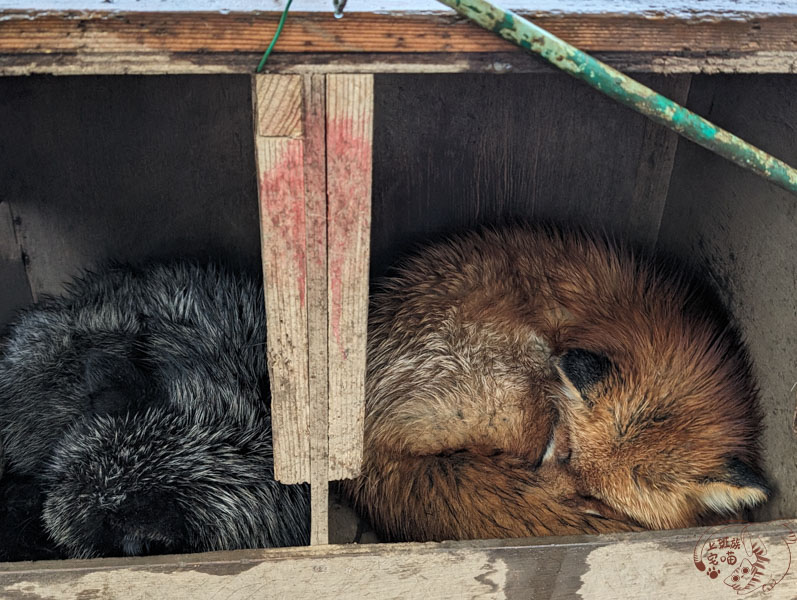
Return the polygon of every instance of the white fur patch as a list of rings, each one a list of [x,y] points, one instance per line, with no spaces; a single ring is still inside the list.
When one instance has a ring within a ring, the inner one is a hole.
[[[720,482],[705,484],[703,493],[700,495],[700,499],[705,506],[714,511],[721,513],[734,512],[744,507],[751,507],[759,504],[766,500],[764,493],[756,488],[737,488],[724,484]]]
[[[556,438],[555,431],[551,435],[548,444],[544,453],[542,457],[542,463],[545,463],[549,461],[554,457],[555,451],[555,442]]]

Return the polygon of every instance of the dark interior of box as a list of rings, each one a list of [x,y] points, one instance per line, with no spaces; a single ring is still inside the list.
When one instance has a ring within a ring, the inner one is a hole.
[[[709,276],[737,317],[753,355],[764,409],[766,470],[778,491],[756,517],[767,519],[797,516],[797,437],[793,430],[797,371],[797,198],[691,143],[686,142],[566,76],[554,73],[529,75],[388,75],[376,76],[373,191],[372,274],[376,277],[415,242],[472,225],[518,219],[551,219],[603,228],[681,257]],[[5,323],[18,308],[48,293],[58,292],[72,274],[108,260],[134,261],[178,257],[224,261],[247,269],[259,269],[259,237],[249,78],[244,76],[0,78],[0,323]],[[688,97],[688,107],[791,164],[797,164],[797,77],[749,75],[695,76],[646,75],[638,77],[665,95]]]

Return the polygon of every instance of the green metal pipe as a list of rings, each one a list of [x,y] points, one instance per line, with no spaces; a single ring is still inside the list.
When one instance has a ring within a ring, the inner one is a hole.
[[[581,51],[513,12],[498,7],[485,0],[438,0],[474,22],[523,48],[539,55],[554,66],[583,81],[605,94],[698,144],[756,173],[792,193],[797,194],[797,170],[636,81]]]

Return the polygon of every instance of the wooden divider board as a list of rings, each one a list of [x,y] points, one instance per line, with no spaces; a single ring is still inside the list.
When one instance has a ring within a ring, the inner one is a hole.
[[[353,478],[359,474],[362,461],[368,294],[371,206],[373,103],[373,75],[327,75],[327,157],[329,308],[329,459],[331,479]]]
[[[255,129],[263,270],[267,320],[267,344],[270,382],[272,395],[271,404],[274,456],[274,477],[285,484],[309,481],[310,461],[309,427],[310,421],[308,371],[306,285],[307,278],[304,155],[301,121],[296,118],[301,112],[301,80],[299,76],[256,76],[253,91],[256,120]]]
[[[367,326],[373,103],[373,75],[327,75],[281,76],[264,75],[254,77],[255,128],[261,219],[261,232],[267,314],[269,371],[271,379],[275,478],[285,483],[311,482],[311,543],[328,543],[328,480],[358,476],[362,459],[366,330]]]
[[[309,362],[310,426],[310,446],[311,458],[309,480],[311,484],[311,544],[328,544],[328,487],[329,475],[328,433],[329,389],[328,385],[327,320],[327,197],[326,189],[325,92],[326,83],[324,75],[308,75],[303,78],[303,90],[305,101],[304,115],[306,128],[305,193],[307,217],[307,266],[308,328],[307,333]]]

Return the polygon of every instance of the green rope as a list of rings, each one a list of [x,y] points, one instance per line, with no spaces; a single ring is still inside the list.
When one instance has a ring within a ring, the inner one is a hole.
[[[271,42],[265,52],[256,69],[257,74],[261,72],[278,39],[283,28],[292,0],[288,0],[282,14],[275,33]]]
[[[763,177],[778,186],[797,194],[797,170],[656,92],[572,46],[548,32],[509,10],[499,8],[487,0],[438,0],[474,22],[525,49],[537,54],[554,66],[585,82],[608,96],[704,147]]]

